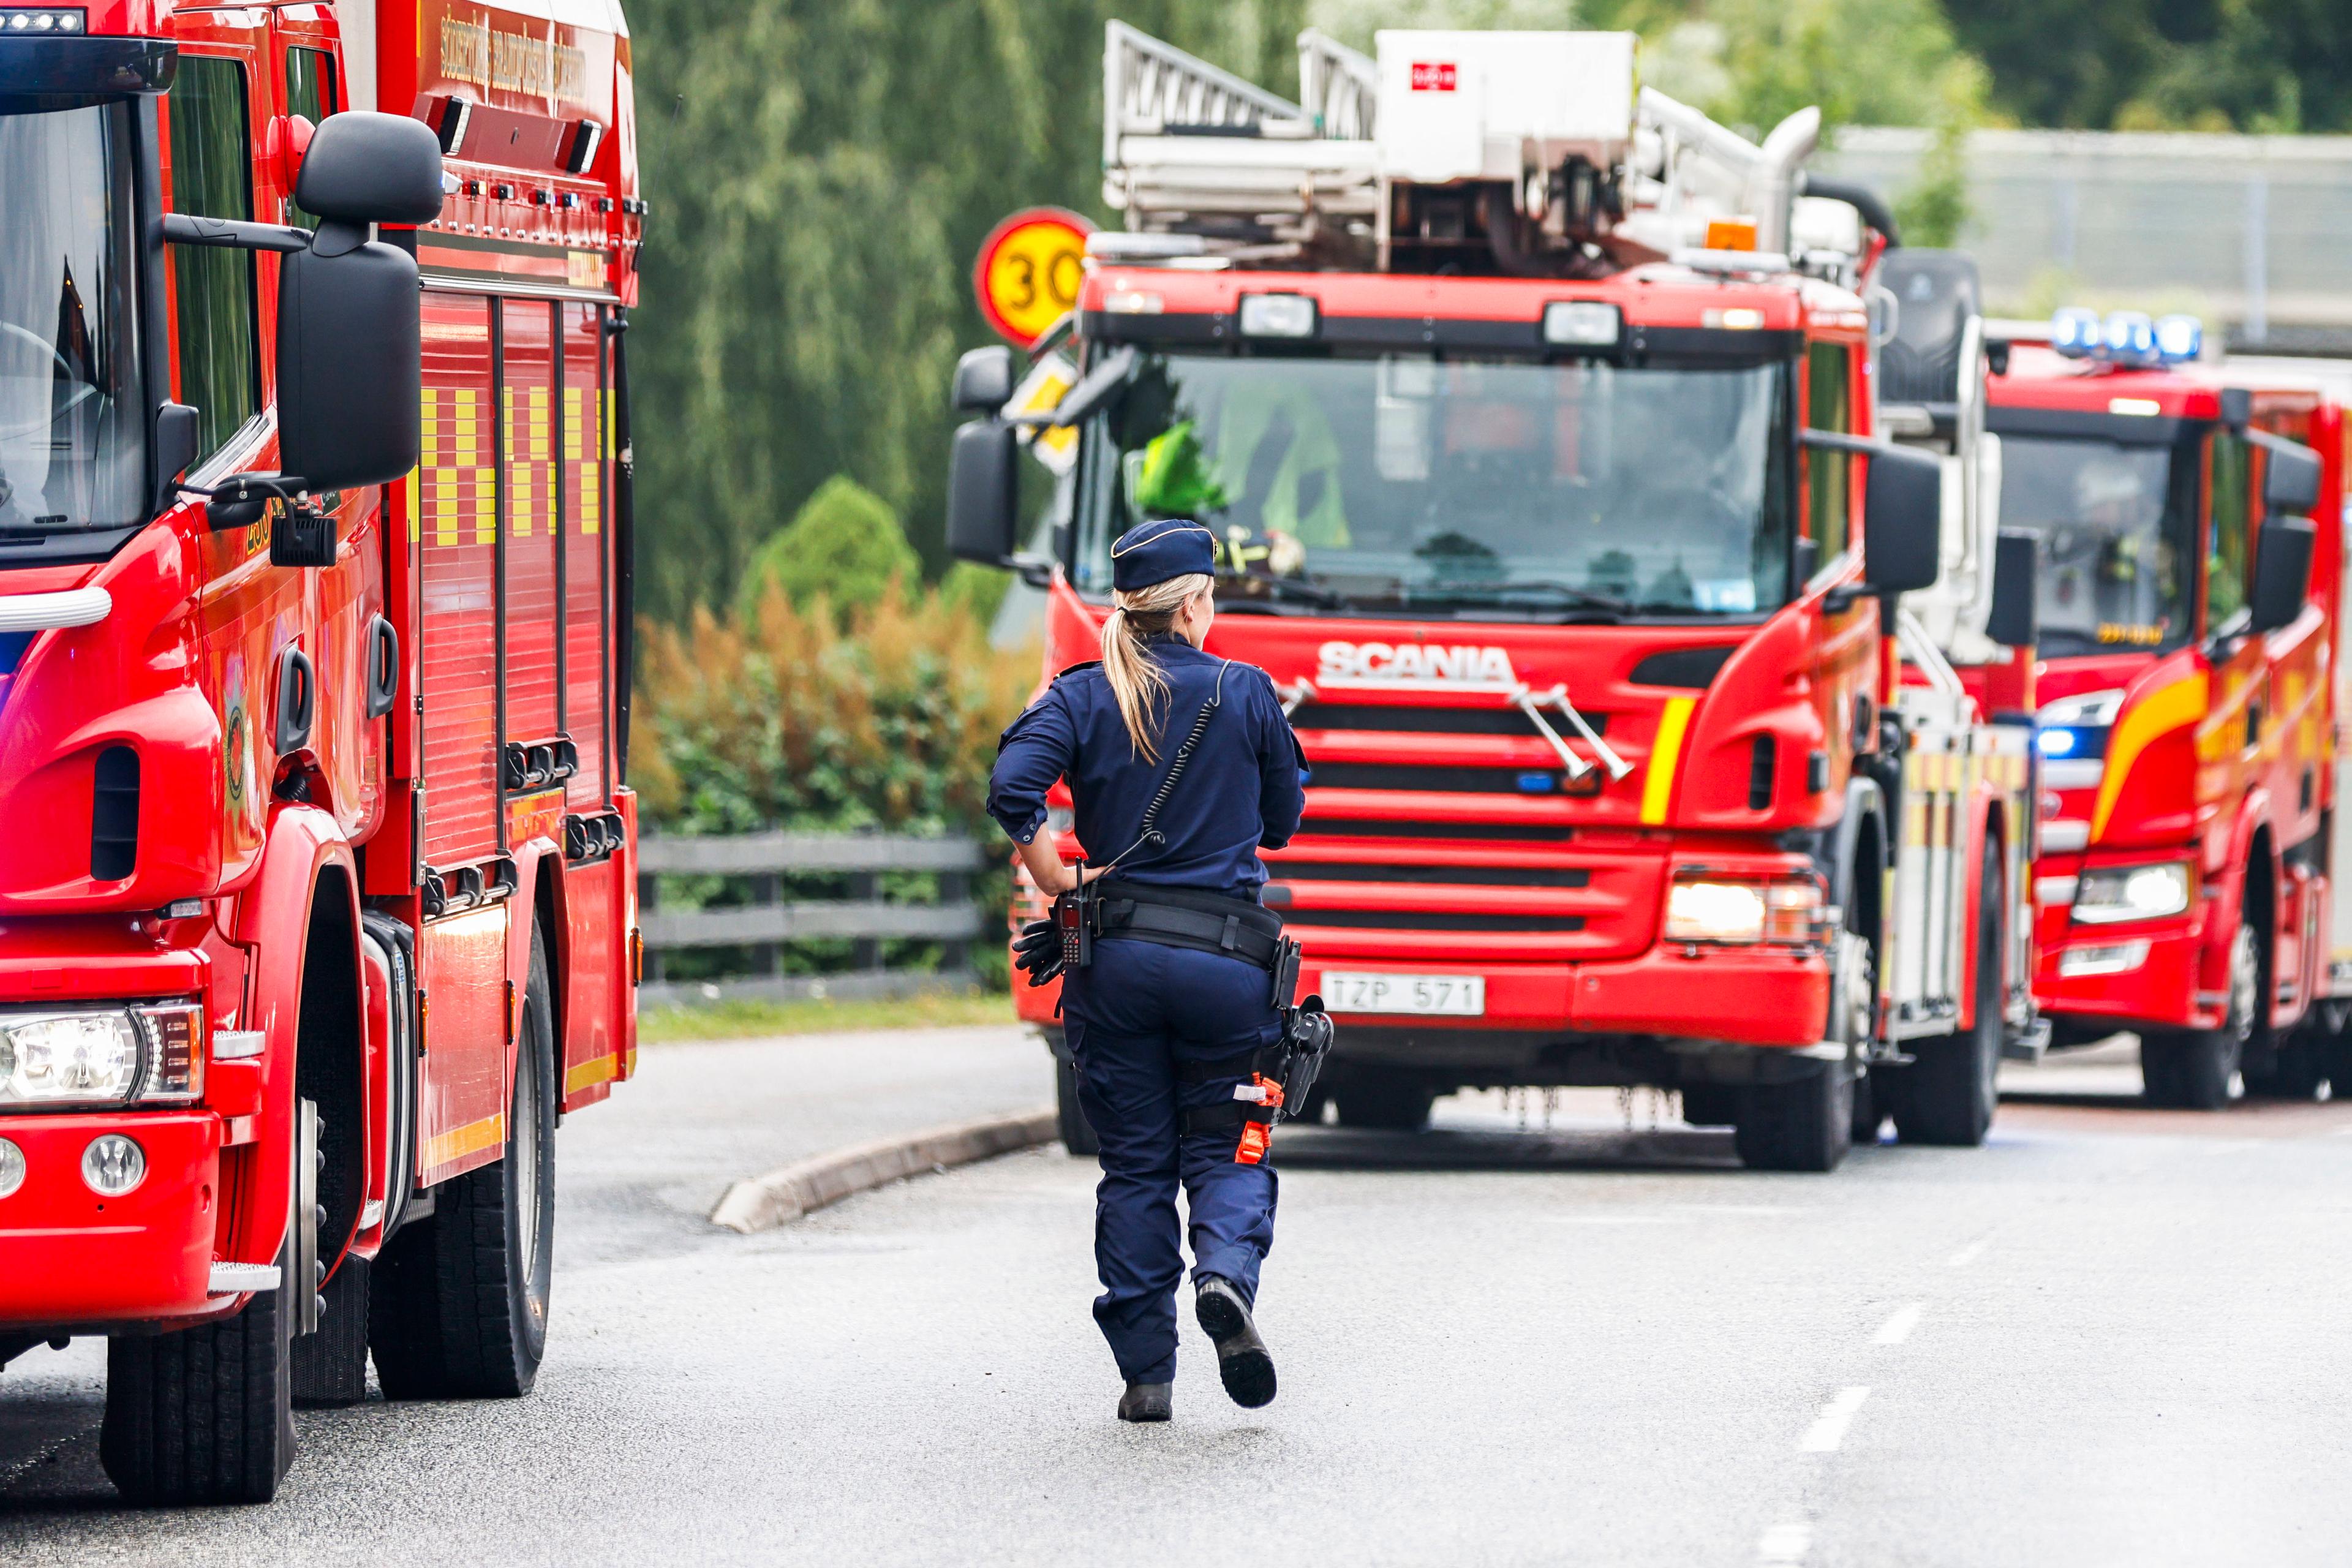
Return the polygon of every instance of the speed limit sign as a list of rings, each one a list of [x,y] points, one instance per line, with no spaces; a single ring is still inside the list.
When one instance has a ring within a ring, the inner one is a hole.
[[[1076,308],[1084,274],[1085,242],[1094,225],[1078,214],[1055,207],[1035,207],[1018,212],[998,224],[982,247],[975,268],[974,283],[982,314],[995,330],[1019,347],[1027,348],[1063,314]]]

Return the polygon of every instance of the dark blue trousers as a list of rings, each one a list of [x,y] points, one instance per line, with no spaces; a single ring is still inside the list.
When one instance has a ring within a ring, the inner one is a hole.
[[[1183,1273],[1176,1202],[1180,1183],[1187,1197],[1194,1276],[1221,1275],[1254,1302],[1262,1261],[1271,1245],[1277,1182],[1268,1164],[1235,1163],[1241,1127],[1181,1135],[1179,1110],[1230,1103],[1240,1077],[1227,1076],[1204,1083],[1179,1083],[1178,1064],[1231,1057],[1279,1037],[1267,973],[1236,959],[1126,938],[1095,943],[1091,966],[1070,973],[1063,999],[1067,1038],[1076,1064],[1081,1106],[1101,1145],[1095,1253],[1103,1292],[1092,1310],[1126,1380],[1156,1384],[1172,1380],[1177,1343],[1175,1293]]]

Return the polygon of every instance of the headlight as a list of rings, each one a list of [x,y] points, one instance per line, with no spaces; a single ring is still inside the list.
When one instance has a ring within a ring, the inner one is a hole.
[[[2104,757],[2110,730],[2126,694],[2118,688],[2059,699],[2042,707],[2037,716],[2037,744],[2043,757],[2057,760],[2087,760]]]
[[[130,1102],[190,1102],[201,1094],[203,1078],[202,1011],[194,1002],[0,1015],[0,1110],[113,1105]]]
[[[2105,923],[2162,918],[2181,913],[2189,907],[2192,878],[2188,863],[2174,863],[2085,870],[2079,878],[2073,910],[2074,920],[2081,923]]]
[[[104,1134],[93,1140],[85,1150],[81,1163],[81,1175],[87,1186],[102,1196],[116,1197],[131,1192],[141,1184],[147,1171],[142,1149],[133,1139],[118,1134]]]
[[[26,1173],[26,1161],[20,1146],[9,1140],[0,1138],[0,1198],[5,1198],[14,1194],[23,1184]]]
[[[1801,945],[1819,941],[1824,900],[1820,882],[1811,878],[1776,880],[1741,881],[1695,879],[1676,881],[1670,888],[1663,935],[1666,942],[1727,944],[1780,943]]]

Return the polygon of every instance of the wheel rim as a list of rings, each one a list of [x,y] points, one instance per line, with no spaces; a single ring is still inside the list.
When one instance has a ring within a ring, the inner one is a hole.
[[[539,1138],[540,1109],[536,1080],[539,1070],[537,1042],[527,1034],[525,1048],[518,1054],[514,1123],[514,1177],[523,1279],[535,1289],[541,1241],[541,1179]]]
[[[2251,927],[2242,923],[2232,944],[2230,1000],[2231,1012],[2226,1027],[2233,1051],[2241,1049],[2252,1038],[2259,1002],[2260,971],[2258,942]]]

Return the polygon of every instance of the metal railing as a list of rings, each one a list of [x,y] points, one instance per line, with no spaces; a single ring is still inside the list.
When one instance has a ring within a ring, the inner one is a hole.
[[[970,838],[771,832],[719,837],[646,836],[639,849],[640,921],[646,945],[646,978],[638,997],[643,1007],[725,999],[867,998],[964,987],[971,984],[971,943],[984,929],[983,916],[972,900],[971,877],[988,865],[981,844]],[[720,908],[664,909],[659,899],[662,877],[690,875],[739,879],[749,885],[751,902]],[[751,973],[695,980],[669,979],[666,957],[682,950],[750,948]],[[851,942],[851,968],[822,975],[786,973],[785,952],[794,943],[822,940]],[[945,950],[936,970],[885,967],[881,943],[893,938],[940,942]],[[879,878],[889,872],[933,873],[939,878],[934,902],[886,900]],[[814,875],[844,878],[847,896],[836,899],[788,898],[782,879]]]

